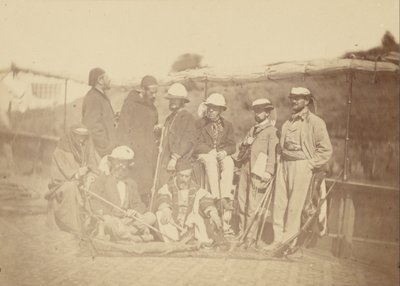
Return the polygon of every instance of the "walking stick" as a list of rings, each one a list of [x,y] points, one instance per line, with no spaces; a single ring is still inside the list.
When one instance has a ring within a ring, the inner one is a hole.
[[[127,211],[119,207],[111,202],[107,200],[95,193],[91,191],[88,191],[89,194],[93,196],[107,204],[120,211],[125,214],[125,215],[134,219],[146,226],[150,229],[157,232],[173,241],[177,241],[168,235],[162,232],[156,228],[145,222],[141,219],[135,215],[128,215]]]
[[[259,240],[260,240],[264,230],[265,226],[266,219],[268,215],[268,210],[270,207],[272,200],[272,189],[271,190],[271,195],[269,196],[267,204],[265,208],[264,209],[264,213],[263,217],[261,221],[261,228],[258,233],[255,244],[257,247]],[[274,186],[276,185],[272,185],[271,188],[272,188],[276,187]]]
[[[158,154],[156,164],[156,168],[152,186],[151,190],[151,194],[150,205],[149,207],[150,211],[153,211],[154,200],[156,191],[156,187],[158,182],[159,172],[161,157],[163,150],[163,145],[165,128],[163,125],[161,132],[161,135],[158,150]]]
[[[238,246],[239,246],[244,243],[244,242],[248,235],[254,223],[258,217],[260,210],[264,208],[267,201],[272,193],[272,187],[269,191],[266,191],[263,197],[254,214],[250,223],[241,237],[240,237]],[[267,186],[267,190],[271,184],[275,179],[275,177],[269,181]]]
[[[222,195],[220,180],[221,178],[221,168],[220,163],[217,159],[217,163],[218,181],[218,187],[219,197],[220,213],[220,217],[222,225],[222,230],[224,230],[223,210]]]
[[[315,211],[307,220],[297,233],[296,233],[285,241],[276,246],[276,248],[271,250],[266,252],[271,254],[271,256],[275,257],[286,254],[291,248],[291,245],[302,233],[306,231],[316,217],[320,209],[325,202],[332,191],[334,187],[343,173],[343,169],[336,178],[326,193],[325,197],[320,200],[317,207]]]

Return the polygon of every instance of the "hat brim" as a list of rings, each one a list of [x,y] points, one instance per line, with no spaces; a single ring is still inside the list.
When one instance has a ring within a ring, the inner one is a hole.
[[[209,103],[205,103],[206,106],[210,106],[219,107],[223,109],[224,111],[228,108],[225,106],[216,105]]]
[[[262,104],[258,105],[255,105],[250,107],[251,110],[254,110],[256,108],[262,108],[270,110],[273,110],[274,108],[274,106],[270,104]]]
[[[184,98],[176,96],[171,95],[167,95],[166,97],[165,95],[165,99],[169,100],[174,99],[178,99],[183,101],[187,103],[191,101],[187,98]]]

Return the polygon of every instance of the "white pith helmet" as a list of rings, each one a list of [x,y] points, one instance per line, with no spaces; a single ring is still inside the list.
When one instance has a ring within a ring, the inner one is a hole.
[[[226,104],[226,103],[225,99],[223,95],[218,93],[213,93],[206,99],[205,104],[206,106],[211,105],[221,107],[225,110],[227,109]]]
[[[186,101],[184,102],[189,102],[189,100],[187,97],[188,94],[186,89],[184,85],[180,83],[174,83],[168,90],[168,94],[164,97],[167,99],[180,99]]]

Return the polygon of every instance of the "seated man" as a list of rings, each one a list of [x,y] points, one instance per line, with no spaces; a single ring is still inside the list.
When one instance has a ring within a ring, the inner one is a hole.
[[[95,193],[100,197],[94,196],[91,198],[93,213],[101,216],[103,221],[99,226],[98,236],[103,237],[109,234],[113,240],[147,241],[153,239],[149,232],[148,228],[144,224],[152,225],[156,221],[154,214],[147,212],[146,208],[140,198],[135,181],[128,177],[128,168],[133,165],[134,152],[128,146],[120,146],[115,148],[107,158],[108,161],[109,173],[105,173],[99,176],[91,186],[91,192]]]
[[[44,195],[48,202],[48,220],[47,222],[49,226],[56,226],[62,230],[80,235],[81,229],[81,221],[79,208],[83,206],[83,202],[80,193],[80,189],[84,184],[85,178],[90,172],[95,172],[100,159],[96,152],[90,137],[89,132],[83,125],[79,124],[71,127],[64,137],[61,138],[52,156],[51,175],[51,180],[49,184],[49,191]]]
[[[194,153],[198,158],[200,162],[204,164],[207,175],[208,181],[213,198],[218,199],[217,206],[225,209],[224,218],[224,227],[226,231],[230,231],[229,223],[233,197],[232,191],[233,189],[233,174],[234,164],[231,155],[235,153],[236,147],[233,128],[231,123],[222,117],[221,114],[227,108],[224,96],[217,93],[212,93],[206,100],[205,104],[206,108],[204,116],[196,122],[196,127],[197,133],[196,140],[196,144],[194,148]]]
[[[219,244],[219,236],[217,235],[218,229],[221,229],[222,224],[216,208],[214,204],[214,200],[211,194],[198,186],[192,179],[192,167],[189,161],[179,160],[176,166],[176,175],[170,179],[168,183],[162,186],[157,193],[157,208],[158,210],[156,214],[161,232],[162,232],[177,240],[179,239],[178,228],[183,232],[184,227],[194,229],[194,234],[196,239],[202,243],[210,243],[214,242]],[[168,238],[163,237],[164,241],[168,241]]]

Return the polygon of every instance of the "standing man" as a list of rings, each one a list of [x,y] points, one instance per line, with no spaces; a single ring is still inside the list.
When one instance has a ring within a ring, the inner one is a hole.
[[[156,190],[161,186],[168,182],[169,179],[175,171],[177,162],[181,160],[188,160],[192,155],[195,139],[195,117],[184,108],[184,105],[189,102],[186,89],[181,83],[175,83],[168,89],[168,93],[165,98],[169,101],[169,109],[171,113],[166,119],[163,129],[161,141],[162,143],[162,148],[159,166],[159,174],[156,186]]]
[[[297,233],[300,229],[302,211],[304,207],[307,194],[309,190],[310,184],[313,174],[321,170],[331,157],[332,153],[332,147],[326,127],[325,123],[322,119],[311,112],[308,107],[312,100],[312,96],[309,89],[301,87],[296,87],[291,90],[289,97],[292,107],[292,116],[286,121],[282,127],[282,134],[280,139],[281,155],[280,163],[277,169],[273,213],[274,242],[265,249],[273,249],[277,244],[286,240]]]
[[[254,112],[256,124],[251,128],[241,144],[238,158],[241,164],[240,178],[238,191],[239,213],[239,231],[242,235],[250,220],[255,214],[257,207],[260,203],[263,195],[266,191],[267,184],[275,174],[276,156],[276,148],[279,142],[277,134],[277,130],[271,122],[270,117],[271,112],[274,108],[268,99],[263,98],[253,101],[251,108]],[[248,237],[252,239],[257,229],[255,224]],[[251,244],[252,240],[247,242]]]
[[[110,101],[105,92],[111,88],[111,82],[108,76],[102,68],[94,68],[89,73],[89,85],[93,87],[89,90],[84,99],[82,109],[82,123],[87,127],[91,134],[94,145],[98,153],[102,157],[111,153],[116,144],[116,124],[115,115]]]
[[[157,146],[154,131],[155,126],[158,122],[158,113],[154,103],[158,88],[157,80],[153,76],[145,75],[141,82],[140,89],[131,91],[125,100],[121,109],[117,134],[119,144],[128,146],[136,153],[136,163],[130,175],[138,185],[138,190],[144,203],[148,205],[150,192],[153,182],[153,178],[157,153]]]
[[[207,108],[205,116],[196,122],[196,129],[197,133],[196,140],[196,145],[194,149],[194,154],[196,154],[200,162],[205,166],[205,170],[207,175],[211,193],[215,199],[220,200],[217,206],[222,206],[226,210],[225,221],[229,222],[231,211],[234,208],[232,203],[233,197],[232,193],[233,187],[233,174],[234,164],[231,156],[236,150],[236,146],[233,128],[232,124],[221,116],[221,113],[227,109],[225,99],[223,95],[218,93],[212,93],[206,100],[205,104]],[[224,227],[229,226],[224,231],[230,231],[229,223],[225,223]]]

